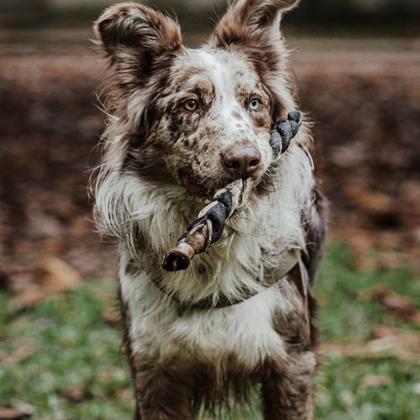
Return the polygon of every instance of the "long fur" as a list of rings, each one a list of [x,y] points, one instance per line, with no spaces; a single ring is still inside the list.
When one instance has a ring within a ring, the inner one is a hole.
[[[313,173],[310,127],[305,124],[285,155],[277,163],[273,162],[268,144],[270,124],[282,115],[297,108],[294,90],[288,72],[288,51],[278,29],[281,13],[295,5],[295,1],[265,1],[239,0],[229,10],[205,45],[199,50],[189,50],[182,45],[180,32],[175,22],[146,7],[131,3],[110,7],[96,23],[97,43],[102,49],[111,71],[111,81],[105,82],[107,123],[102,142],[103,158],[95,183],[95,219],[101,232],[118,240],[120,252],[119,273],[122,307],[125,315],[130,357],[136,389],[137,413],[145,418],[186,418],[193,413],[187,403],[179,405],[166,395],[168,385],[178,381],[180,389],[202,389],[193,383],[193,366],[213,379],[214,399],[226,401],[222,394],[234,376],[244,383],[255,374],[261,379],[265,368],[287,371],[288,360],[300,360],[295,351],[292,355],[288,337],[298,330],[301,342],[309,340],[305,316],[307,308],[292,277],[281,282],[274,275],[283,263],[288,249],[296,249],[307,255],[306,265],[313,280],[323,241],[322,215],[318,213],[319,198]],[[220,241],[203,254],[196,257],[187,271],[168,273],[159,268],[161,259],[202,207],[208,194],[227,180],[220,175],[217,158],[221,150],[237,141],[238,133],[259,146],[262,156],[262,172],[255,180],[256,187],[247,206],[230,220]],[[174,299],[192,302],[208,297],[216,304],[220,294],[232,299],[239,298],[244,289],[259,293],[241,304],[221,309],[181,313]],[[249,89],[261,89],[261,101],[267,101],[267,111],[251,116],[238,104],[248,96],[232,90],[239,76],[243,82],[239,92]],[[187,89],[196,83],[202,90],[203,111],[199,116],[187,114],[176,105]],[[193,406],[213,406],[208,388],[190,396],[180,395],[180,401],[191,401]],[[280,284],[267,289],[261,285],[266,280]],[[308,231],[316,241],[308,250]],[[168,293],[163,293],[155,284],[164,284]],[[283,324],[292,318],[296,320],[290,328]],[[311,361],[304,366],[313,371],[315,363]],[[311,417],[310,403],[304,418]],[[283,321],[277,329],[275,319]],[[157,403],[159,392],[163,403]]]

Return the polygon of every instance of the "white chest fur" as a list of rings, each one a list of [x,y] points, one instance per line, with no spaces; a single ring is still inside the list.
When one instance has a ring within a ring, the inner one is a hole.
[[[255,278],[264,278],[264,269],[275,268],[281,259],[281,251],[288,248],[305,249],[304,227],[301,222],[301,215],[305,208],[311,206],[313,181],[311,160],[303,147],[294,147],[289,150],[279,170],[276,190],[258,200],[254,208],[231,220],[227,228],[232,231],[206,252],[194,258],[192,265],[185,272],[173,274],[163,273],[159,267],[159,258],[172,247],[189,222],[196,216],[191,202],[185,199],[185,191],[175,186],[160,188],[132,176],[121,175],[118,171],[111,171],[101,181],[97,190],[96,215],[104,230],[119,239],[122,245],[143,269],[136,274],[127,274],[125,269],[129,257],[124,252],[121,256],[120,282],[123,300],[128,304],[130,320],[130,334],[134,351],[161,358],[186,351],[204,359],[220,356],[219,352],[234,353],[237,359],[253,366],[268,355],[280,355],[284,352],[282,340],[275,332],[272,325],[272,317],[275,310],[287,306],[287,302],[276,288],[267,289],[245,302],[228,308],[205,311],[197,311],[180,316],[174,303],[153,284],[151,276],[160,277],[168,289],[177,293],[183,299],[199,299],[209,295],[222,293],[232,298],[244,287],[258,291],[262,288]],[[136,235],[138,231],[142,232],[147,243],[145,254],[137,247]],[[205,274],[199,277],[200,265],[205,266]],[[148,260],[151,255],[155,261]]]
[[[284,344],[281,338],[274,330],[272,320],[275,309],[283,304],[280,291],[276,288],[268,289],[240,304],[225,308],[209,310],[198,310],[179,314],[176,305],[172,302],[151,282],[147,273],[143,272],[131,277],[124,272],[124,256],[120,276],[122,297],[128,308],[131,322],[130,331],[133,352],[162,361],[175,355],[193,355],[203,361],[213,363],[227,354],[233,355],[238,362],[251,369],[270,355],[285,356]]]

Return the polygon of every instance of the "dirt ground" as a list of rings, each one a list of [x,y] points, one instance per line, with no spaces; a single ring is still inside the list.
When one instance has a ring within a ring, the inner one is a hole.
[[[350,245],[360,266],[367,268],[389,267],[407,264],[420,271],[420,39],[400,40],[316,40],[301,39],[291,41],[295,51],[293,66],[299,85],[302,109],[308,112],[313,121],[317,160],[324,182],[324,190],[330,201],[330,238],[343,240]],[[48,256],[55,256],[67,262],[86,278],[113,276],[114,260],[106,257],[112,252],[108,245],[100,242],[92,227],[87,186],[91,169],[97,163],[98,155],[97,145],[104,121],[95,94],[103,76],[102,64],[85,42],[84,34],[57,33],[54,42],[49,36],[34,43],[29,33],[16,40],[9,38],[0,47],[0,183],[0,283],[6,284],[17,276],[24,283],[26,268]]]

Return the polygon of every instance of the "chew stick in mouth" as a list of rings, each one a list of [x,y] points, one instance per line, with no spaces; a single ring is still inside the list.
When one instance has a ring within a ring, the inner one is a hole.
[[[179,239],[175,247],[170,250],[166,255],[162,263],[162,267],[168,271],[177,271],[187,269],[194,255],[204,252],[214,243],[219,240],[223,232],[226,222],[230,219],[237,208],[244,204],[247,198],[250,182],[239,179],[229,184],[224,188],[217,191],[213,198],[212,202],[202,209],[197,218],[187,229],[185,233]],[[292,139],[296,136],[302,121],[302,114],[297,111],[289,113],[287,118],[280,121],[273,125],[270,140],[270,144],[273,150],[274,159],[278,157],[287,150]]]
[[[247,182],[239,179],[229,184],[224,188],[217,191],[213,198],[212,202],[202,209],[197,218],[188,228],[178,241],[175,247],[168,252],[162,264],[163,268],[168,271],[177,271],[185,269],[189,266],[190,262],[194,255],[204,252],[208,249],[210,245],[219,240],[223,232],[225,224],[244,200],[246,192],[246,188]]]

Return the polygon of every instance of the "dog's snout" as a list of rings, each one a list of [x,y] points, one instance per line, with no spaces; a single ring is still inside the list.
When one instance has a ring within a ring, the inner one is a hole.
[[[258,149],[254,146],[250,144],[242,144],[230,147],[223,152],[221,158],[222,160],[222,164],[226,171],[235,176],[243,178],[249,177],[259,169],[261,160],[261,155]]]

